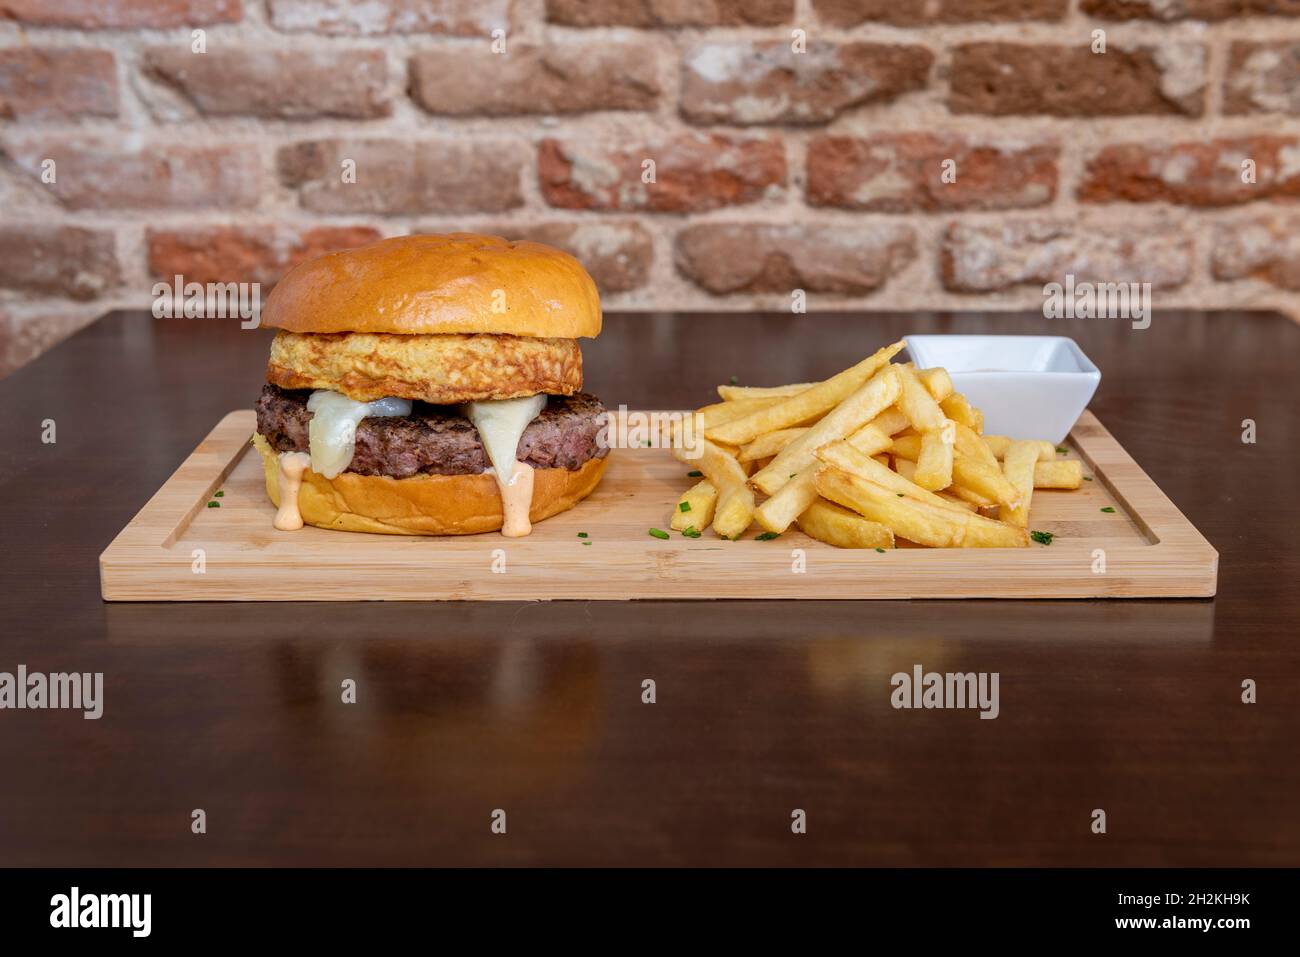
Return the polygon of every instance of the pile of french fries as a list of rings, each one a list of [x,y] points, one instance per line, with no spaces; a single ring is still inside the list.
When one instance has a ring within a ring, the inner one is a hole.
[[[1058,459],[1053,443],[983,434],[983,414],[958,392],[944,368],[917,370],[910,364],[891,362],[904,345],[898,341],[825,381],[765,388],[719,385],[720,402],[697,410],[693,429],[679,424],[672,445],[675,456],[703,474],[702,480],[684,492],[672,512],[671,527],[694,538],[710,527],[721,537],[736,540],[756,522],[770,538],[794,525],[812,538],[844,548],[893,548],[899,539],[930,547],[1026,547],[1034,489],[1079,489],[1083,473],[1079,460]]]

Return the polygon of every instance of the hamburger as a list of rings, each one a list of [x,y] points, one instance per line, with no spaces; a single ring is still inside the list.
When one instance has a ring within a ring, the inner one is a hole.
[[[289,531],[307,524],[329,529],[390,534],[453,535],[495,531],[514,537],[529,534],[532,524],[570,508],[593,491],[605,471],[604,405],[584,391],[579,338],[599,335],[602,317],[596,285],[575,257],[538,243],[461,233],[399,237],[320,257],[296,266],[275,286],[262,311],[262,324],[279,329],[272,344],[265,385],[256,404],[257,432],[252,439],[263,460],[268,496],[278,508],[275,527]]]

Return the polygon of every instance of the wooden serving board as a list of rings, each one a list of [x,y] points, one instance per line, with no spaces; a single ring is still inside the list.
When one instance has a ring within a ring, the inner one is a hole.
[[[756,525],[739,541],[722,541],[708,531],[699,539],[651,537],[648,528],[668,529],[670,514],[680,493],[695,481],[666,449],[613,449],[606,477],[593,495],[574,509],[538,524],[527,539],[505,539],[497,533],[460,537],[416,537],[344,533],[308,527],[292,533],[274,531],[260,458],[251,447],[254,412],[240,410],[227,415],[100,556],[102,596],[109,601],[465,600],[785,598],[794,599],[1205,597],[1215,595],[1218,555],[1210,545],[1089,412],[1084,413],[1068,439],[1069,456],[1082,458],[1088,480],[1079,491],[1035,491],[1030,528],[1054,533],[1052,545],[1015,549],[949,549],[841,550],[810,539],[793,528],[775,539],[758,542]]]

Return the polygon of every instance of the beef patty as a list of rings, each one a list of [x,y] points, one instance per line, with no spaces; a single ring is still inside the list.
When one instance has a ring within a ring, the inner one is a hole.
[[[366,418],[357,427],[355,453],[347,471],[367,475],[382,475],[401,478],[422,474],[460,475],[484,473],[491,465],[476,427],[453,407],[415,402],[410,416]],[[516,457],[534,468],[578,469],[590,459],[605,456],[608,450],[596,442],[605,408],[598,398],[584,392],[568,396],[549,396],[546,407],[524,430]],[[256,404],[257,430],[276,452],[309,452],[308,426],[313,414],[306,408],[310,390],[286,390],[267,383]]]

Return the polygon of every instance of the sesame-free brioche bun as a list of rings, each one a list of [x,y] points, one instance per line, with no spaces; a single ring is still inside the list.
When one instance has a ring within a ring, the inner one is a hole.
[[[494,475],[487,473],[464,475],[423,475],[401,479],[344,472],[329,480],[307,468],[303,475],[298,497],[299,510],[305,524],[333,530],[404,535],[447,535],[474,534],[499,530],[504,522],[501,497]],[[534,470],[534,490],[529,516],[533,524],[572,508],[596,488],[608,464],[608,457],[591,458],[578,469],[540,468]],[[262,457],[267,491],[273,505],[280,506],[278,455],[260,434],[253,434],[253,444]]]
[[[376,333],[409,334],[484,333],[546,338],[596,337],[600,332],[602,317],[596,285],[576,258],[541,243],[468,233],[396,237],[319,257],[296,266],[274,287],[261,312],[262,324],[298,333]]]

